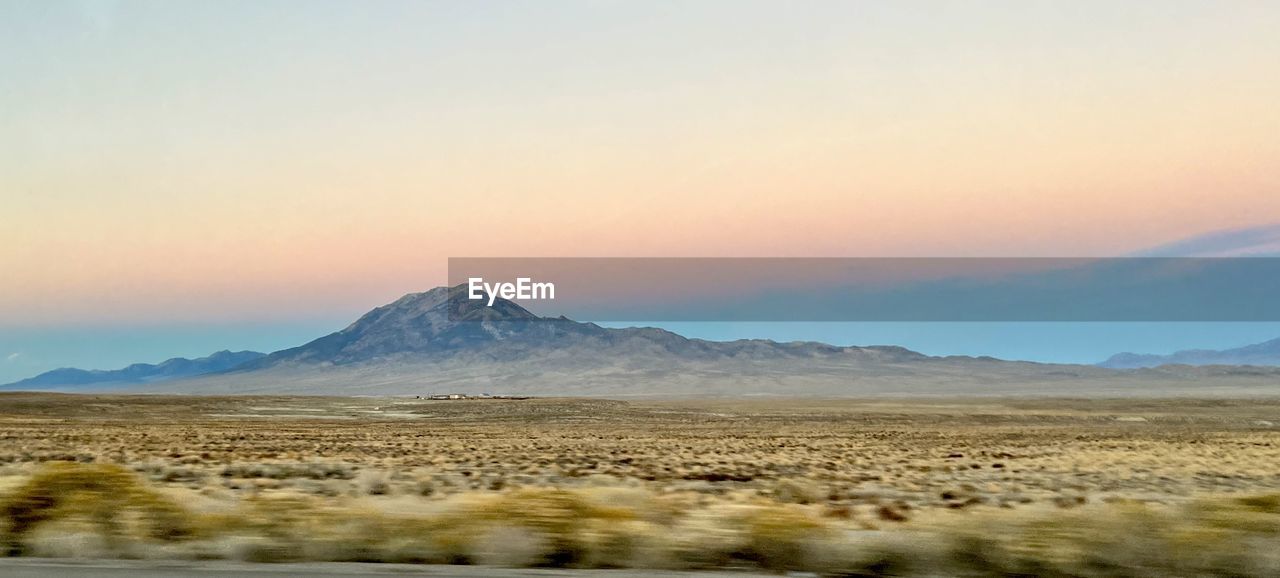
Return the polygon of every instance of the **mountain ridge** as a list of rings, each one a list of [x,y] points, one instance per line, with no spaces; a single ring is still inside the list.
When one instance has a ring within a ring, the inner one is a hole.
[[[678,358],[705,361],[738,356],[773,357],[801,357],[823,355],[850,354],[920,360],[929,356],[898,346],[840,346],[816,342],[779,342],[761,339],[714,341],[688,338],[664,329],[649,327],[609,328],[559,317],[540,317],[508,299],[498,299],[490,306],[461,298],[466,288],[462,286],[438,287],[425,292],[408,294],[387,305],[373,309],[343,329],[297,347],[279,351],[229,371],[244,372],[284,365],[328,364],[337,365],[384,362],[412,357],[419,361],[436,361],[469,357],[492,361],[512,361],[556,351],[593,349],[618,355],[642,353],[671,355]]]
[[[110,384],[142,384],[194,376],[226,370],[267,355],[261,352],[220,350],[204,357],[196,358],[174,357],[156,364],[136,363],[114,370],[88,370],[68,367],[55,369],[24,379],[0,386],[6,389],[55,386],[86,386]]]
[[[1187,349],[1164,355],[1158,354],[1118,353],[1098,364],[1099,367],[1115,369],[1129,369],[1148,368],[1169,365],[1204,366],[1211,365],[1262,366],[1280,366],[1280,338],[1235,348],[1218,350],[1204,349]]]
[[[359,395],[403,395],[460,391],[534,395],[605,396],[613,397],[660,396],[848,395],[886,391],[913,395],[966,390],[997,392],[1024,387],[1029,376],[1036,387],[1079,379],[1105,378],[1118,372],[1086,365],[1047,364],[961,356],[933,357],[898,346],[844,346],[815,342],[779,342],[761,339],[714,341],[694,339],[653,327],[609,328],[559,317],[540,317],[507,300],[497,300],[493,307],[461,298],[462,286],[409,294],[365,314],[345,328],[302,345],[280,351],[225,372],[161,384],[149,390],[212,393],[285,393]]]
[[[206,394],[409,395],[447,391],[552,396],[658,397],[681,396],[1024,395],[1132,395],[1163,391],[1201,394],[1209,391],[1248,394],[1273,391],[1280,368],[1198,367],[1179,365],[1123,370],[1087,365],[1009,361],[989,357],[931,356],[898,346],[842,346],[810,341],[780,342],[764,339],[713,341],[691,338],[655,327],[607,328],[562,317],[540,317],[513,302],[499,299],[492,306],[460,298],[462,286],[408,294],[364,314],[342,330],[213,372],[131,384],[129,388],[141,392]]]

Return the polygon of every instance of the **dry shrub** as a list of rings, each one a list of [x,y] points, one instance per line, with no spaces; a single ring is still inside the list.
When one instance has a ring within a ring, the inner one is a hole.
[[[673,530],[677,540],[672,546],[675,554],[684,566],[698,568],[715,568],[746,562],[773,570],[815,570],[818,566],[816,545],[832,539],[833,535],[829,527],[806,509],[794,505],[771,503],[758,503],[743,505],[719,505],[692,513]]]
[[[823,494],[820,488],[807,480],[787,478],[779,481],[774,485],[773,495],[776,500],[783,503],[804,504],[812,504],[822,500]]]
[[[428,500],[412,495],[319,497],[275,489],[242,499],[205,497],[176,506],[186,489],[151,490],[134,474],[116,466],[50,463],[10,489],[0,501],[0,537],[10,554],[49,556],[220,558],[259,562],[328,561],[443,563],[600,568],[725,568],[752,565],[776,571],[807,571],[849,576],[899,575],[1177,576],[1280,576],[1280,558],[1274,545],[1280,537],[1280,494],[1198,500],[1178,507],[1095,501],[1069,510],[1046,505],[1005,510],[980,506],[960,511],[941,510],[884,526],[892,530],[857,530],[855,521],[820,516],[826,505],[800,505],[768,500],[700,503],[676,494],[658,496],[640,489],[593,486],[579,489],[527,488],[503,492],[481,491]]]
[[[596,519],[588,522],[583,534],[585,553],[581,566],[593,568],[666,568],[675,565],[668,547],[667,528],[641,520],[612,521],[603,519]]]
[[[348,464],[334,463],[321,463],[307,462],[305,463],[238,463],[225,466],[219,475],[225,478],[245,478],[249,479],[260,478],[282,480],[298,478],[316,480],[327,480],[331,479],[350,480],[356,477],[355,468]]]
[[[856,530],[843,532],[829,540],[816,542],[812,547],[813,555],[813,565],[819,567],[822,574],[836,576],[943,576],[949,573],[938,570],[947,566],[940,563],[937,553],[939,541],[935,535],[906,530],[887,531]]]
[[[189,537],[192,531],[189,515],[172,501],[145,486],[134,474],[118,466],[106,464],[83,464],[55,462],[46,465],[6,496],[0,505],[7,550],[10,555],[25,555],[30,548],[32,534],[42,525],[55,522],[78,523],[102,537],[112,549],[132,540],[169,541]]]
[[[423,497],[429,497],[437,492],[436,486],[432,480],[428,478],[423,478],[415,481],[413,488],[413,493]]]
[[[822,522],[806,511],[793,507],[768,505],[750,509],[741,520],[747,539],[741,557],[755,562],[765,568],[776,570],[804,570],[812,568],[806,562],[813,553],[811,547],[828,536],[828,529]]]
[[[583,566],[587,561],[593,537],[591,530],[603,527],[596,522],[617,523],[638,519],[636,512],[629,508],[601,504],[588,499],[583,493],[551,488],[527,488],[499,496],[492,500],[472,505],[459,513],[470,521],[488,526],[514,526],[528,530],[544,541],[545,547],[532,566]],[[619,565],[610,560],[599,565]],[[629,556],[629,552],[616,554],[622,558]]]
[[[93,528],[86,524],[66,521],[52,521],[38,526],[26,535],[24,541],[29,555],[38,557],[55,558],[107,558],[115,554],[107,540]]]
[[[246,499],[235,512],[209,514],[201,517],[199,530],[202,536],[221,542],[227,558],[258,562],[295,562],[300,561],[440,563],[449,561],[434,545],[432,537],[437,528],[431,520],[404,516],[390,516],[374,509],[332,504],[324,500],[302,495],[264,495]]]
[[[740,528],[728,522],[740,517],[739,513],[744,505],[718,505],[688,512],[670,531],[671,542],[669,547],[681,566],[691,568],[715,568],[729,565],[733,560],[734,553],[742,551],[744,542]]]
[[[475,560],[478,564],[511,567],[526,567],[540,564],[551,547],[545,536],[528,528],[514,527],[496,527],[478,536],[471,548]]]
[[[1162,508],[1133,503],[1118,503],[1069,509],[1046,509],[973,514],[935,528],[940,541],[946,541],[951,563],[960,571],[998,575],[1143,576],[1203,576],[1207,575],[1270,576],[1280,571],[1280,559],[1271,545],[1280,537],[1280,517],[1275,496],[1200,500],[1179,508]]]
[[[389,476],[386,472],[378,470],[364,470],[357,475],[355,481],[356,487],[360,493],[367,495],[385,495],[391,492],[391,489]]]

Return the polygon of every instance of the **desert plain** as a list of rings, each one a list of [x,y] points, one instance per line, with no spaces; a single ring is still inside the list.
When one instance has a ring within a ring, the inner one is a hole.
[[[1280,569],[1274,545],[1280,536],[1280,398],[1233,399],[909,398],[843,399],[787,398],[644,400],[541,398],[522,400],[425,400],[406,397],[83,395],[0,393],[0,544],[9,556],[242,560],[255,562],[342,561],[588,568],[749,569],[843,575],[1274,576]]]

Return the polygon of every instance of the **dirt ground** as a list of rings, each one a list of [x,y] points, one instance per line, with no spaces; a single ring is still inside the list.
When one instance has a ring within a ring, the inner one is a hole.
[[[692,491],[711,495],[746,490],[770,494],[782,480],[814,501],[844,506],[897,500],[914,507],[957,507],[959,503],[1017,504],[1037,501],[1122,498],[1168,502],[1204,492],[1239,492],[1280,490],[1280,400],[934,400],[922,401],[790,400],[643,402],[561,399],[447,401],[363,398],[102,396],[0,395],[0,465],[53,460],[118,463],[143,471],[156,483],[186,486],[211,485],[241,492],[293,485],[325,494],[346,489],[311,482],[353,477],[361,470],[385,471],[395,492],[432,485],[441,492],[596,483],[602,478],[642,484],[659,491]]]

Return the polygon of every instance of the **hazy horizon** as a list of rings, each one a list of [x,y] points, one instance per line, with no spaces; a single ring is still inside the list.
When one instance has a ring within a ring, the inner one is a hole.
[[[0,383],[61,366],[106,368],[227,349],[278,349],[308,341],[406,293],[445,284],[447,258],[462,256],[1113,256],[1133,254],[1201,235],[1280,224],[1280,39],[1273,32],[1280,4],[1261,2],[1064,3],[647,2],[230,2],[86,0],[0,3],[0,152]],[[962,337],[862,327],[763,328],[757,337],[890,341],[924,351],[1083,361],[1104,349],[1164,352],[1183,347],[1227,347],[1256,341],[1268,328],[1246,324],[1210,330],[1065,333],[1056,347],[1015,327]],[[740,334],[743,329],[703,329],[705,336]]]

